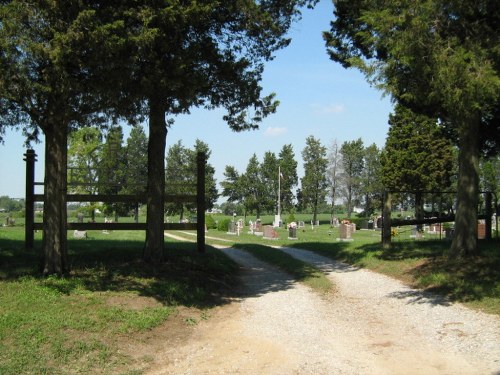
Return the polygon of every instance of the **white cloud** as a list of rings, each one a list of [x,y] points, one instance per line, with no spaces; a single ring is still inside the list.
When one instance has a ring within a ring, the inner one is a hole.
[[[345,111],[345,107],[343,104],[333,103],[335,104],[323,105],[317,104],[313,104],[312,107],[315,113],[320,114],[337,114],[341,113]]]
[[[287,132],[287,128],[283,127],[269,127],[265,130],[264,135],[266,137],[276,137],[284,134]]]

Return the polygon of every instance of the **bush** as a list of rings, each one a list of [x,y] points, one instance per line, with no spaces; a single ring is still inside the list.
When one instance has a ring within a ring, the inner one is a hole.
[[[205,220],[206,228],[209,229],[217,229],[217,224],[215,220],[212,215],[205,215]]]
[[[229,229],[229,224],[231,221],[231,219],[227,218],[226,218],[219,220],[219,222],[217,228],[220,232],[221,231],[227,232]]]
[[[362,218],[358,217],[354,218],[353,217],[349,218],[345,218],[345,220],[349,220],[350,222],[355,224],[357,229],[362,228],[364,223],[369,222],[367,221],[371,219],[369,218]],[[342,221],[342,220],[343,219],[339,220]]]
[[[287,218],[286,223],[287,224],[289,224],[293,222],[296,222],[296,219],[293,213],[290,213]]]

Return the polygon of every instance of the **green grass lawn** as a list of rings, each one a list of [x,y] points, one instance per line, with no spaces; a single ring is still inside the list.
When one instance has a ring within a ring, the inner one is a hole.
[[[36,374],[117,373],[117,369],[123,369],[123,373],[139,373],[138,364],[121,350],[124,341],[148,331],[160,325],[181,306],[191,307],[196,311],[202,311],[216,304],[224,303],[221,292],[235,281],[238,266],[214,248],[208,248],[205,254],[197,253],[194,244],[169,241],[167,261],[159,267],[153,267],[140,261],[145,234],[141,232],[111,232],[107,235],[99,231],[89,232],[90,239],[73,240],[68,232],[71,270],[68,276],[41,278],[39,271],[41,257],[38,253],[24,251],[24,234],[23,229],[15,228],[0,228],[0,374]],[[40,234],[36,235],[36,247],[40,249]]]

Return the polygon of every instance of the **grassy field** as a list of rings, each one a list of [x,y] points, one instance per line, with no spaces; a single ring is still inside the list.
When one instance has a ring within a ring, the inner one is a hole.
[[[192,324],[204,316],[204,311],[214,305],[224,303],[223,293],[229,284],[234,284],[237,266],[220,252],[210,247],[205,255],[197,253],[194,244],[170,242],[167,261],[159,267],[154,268],[140,261],[144,238],[144,234],[140,232],[111,232],[108,236],[99,232],[90,233],[91,240],[69,240],[71,274],[62,278],[55,277],[41,278],[39,272],[40,256],[34,252],[24,252],[23,229],[15,228],[0,228],[0,374],[140,373],[144,358],[135,359],[133,354],[126,351],[126,347],[140,346],[143,335],[165,322],[180,307],[190,307],[194,314],[185,324]],[[40,234],[35,245],[40,246]]]

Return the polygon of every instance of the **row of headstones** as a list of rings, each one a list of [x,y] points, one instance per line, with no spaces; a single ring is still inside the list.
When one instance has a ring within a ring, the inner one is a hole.
[[[257,236],[261,236],[268,239],[275,239],[279,238],[279,235],[275,228],[271,225],[262,225],[261,221],[258,218],[254,223],[251,219],[249,222],[249,229],[248,234],[252,234]],[[244,223],[243,218],[235,222],[230,222],[228,228],[228,234],[234,234],[239,236],[244,227]],[[289,230],[289,238],[296,239],[296,230]],[[305,226],[304,222],[299,222],[297,226],[292,229],[300,228]]]

